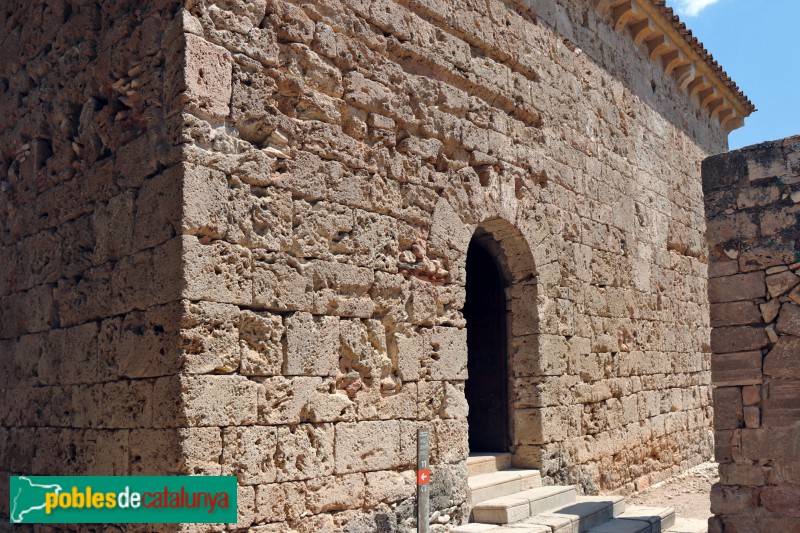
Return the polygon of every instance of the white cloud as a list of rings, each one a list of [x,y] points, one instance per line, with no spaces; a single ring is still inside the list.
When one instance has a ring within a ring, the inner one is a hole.
[[[703,9],[719,1],[720,0],[676,0],[676,9],[679,15],[691,17],[697,16]]]

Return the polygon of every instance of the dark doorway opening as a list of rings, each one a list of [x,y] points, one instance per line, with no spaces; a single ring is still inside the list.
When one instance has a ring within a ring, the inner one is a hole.
[[[489,452],[506,452],[509,447],[508,416],[508,393],[505,280],[495,257],[479,237],[474,237],[469,245],[466,264],[466,300],[463,312],[467,323],[468,367],[468,378],[464,389],[469,408],[468,420],[470,453]]]

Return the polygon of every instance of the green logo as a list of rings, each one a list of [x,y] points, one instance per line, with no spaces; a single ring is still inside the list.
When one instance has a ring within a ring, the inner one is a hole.
[[[10,481],[10,522],[15,523],[233,523],[237,521],[237,485],[235,476],[11,476]]]

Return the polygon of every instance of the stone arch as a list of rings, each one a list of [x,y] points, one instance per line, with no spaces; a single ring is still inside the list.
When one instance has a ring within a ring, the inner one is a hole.
[[[536,208],[517,197],[513,183],[504,182],[500,176],[487,186],[452,186],[444,191],[434,210],[427,246],[429,255],[443,260],[451,275],[450,282],[464,290],[466,283],[466,259],[470,242],[476,234],[489,245],[507,281],[507,318],[509,429],[513,462],[517,466],[540,468],[544,454],[540,446],[544,443],[543,422],[546,416],[540,396],[548,373],[542,359],[543,339],[540,333],[540,313],[551,289],[559,284],[561,270],[554,252],[561,235],[551,235],[546,224],[539,224]]]

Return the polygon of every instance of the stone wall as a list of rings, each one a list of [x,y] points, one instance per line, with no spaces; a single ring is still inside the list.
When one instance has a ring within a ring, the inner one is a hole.
[[[264,3],[192,2],[183,13],[187,35],[186,190],[183,235],[190,317],[183,416],[173,424],[215,428],[222,442],[219,472],[239,475],[247,523],[325,530],[395,530],[413,525],[414,434],[420,425],[432,429],[433,508],[454,521],[465,519],[467,436],[464,390],[467,350],[463,316],[466,250],[476,228],[498,240],[511,283],[510,370],[514,464],[540,468],[547,482],[575,482],[588,493],[639,488],[709,458],[711,450],[709,330],[700,160],[725,148],[725,134],[625,35],[619,35],[584,2],[329,1],[309,3],[272,0]]]
[[[797,217],[800,207],[800,136],[738,150],[706,159],[702,167],[708,225],[707,236],[710,247],[709,290],[711,313],[712,381],[714,385],[714,420],[717,459],[720,463],[720,482],[712,489],[712,531],[741,532],[795,531],[800,513],[800,470],[797,457],[800,450],[800,277],[800,228]]]
[[[237,475],[241,526],[263,531],[406,531],[413,523],[415,432],[420,425],[432,429],[432,505],[442,523],[466,519],[466,336],[463,316],[466,250],[475,230],[490,234],[509,279],[511,432],[515,465],[540,468],[546,481],[576,483],[586,492],[638,489],[710,457],[709,331],[700,160],[726,148],[725,132],[625,35],[618,33],[583,0],[543,1],[328,0],[317,2],[194,0],[132,8],[68,4],[60,11],[25,5],[4,8],[1,34],[24,44],[22,59],[3,46],[1,121],[8,134],[0,142],[2,181],[1,357],[0,468],[5,473],[208,473]]]
[[[169,93],[178,76],[164,67],[172,61],[168,49],[178,35],[172,21],[178,5],[167,2],[19,2],[5,2],[0,9],[0,216],[0,498],[1,522],[8,520],[8,474],[23,473],[38,475],[189,473],[181,447],[183,433],[159,424],[159,410],[179,408],[180,392],[161,377],[176,374],[180,368],[181,262],[180,234],[182,173],[175,141],[181,123],[172,119],[173,107]]]

